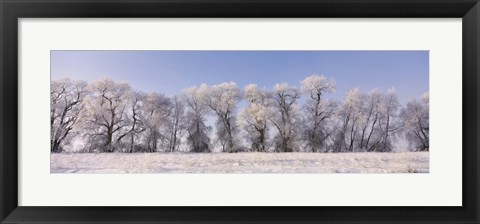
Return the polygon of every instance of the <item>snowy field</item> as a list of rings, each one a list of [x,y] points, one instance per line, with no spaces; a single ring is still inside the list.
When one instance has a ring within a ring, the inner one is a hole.
[[[51,154],[51,173],[105,173],[109,174],[118,173],[429,173],[429,152],[406,152],[404,153],[237,153],[233,154],[225,153],[211,153],[205,154],[183,153],[149,153],[127,154],[122,153],[84,154]]]

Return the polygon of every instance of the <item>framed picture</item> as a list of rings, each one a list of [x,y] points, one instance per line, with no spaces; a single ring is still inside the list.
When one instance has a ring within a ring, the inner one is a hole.
[[[49,1],[1,1],[1,89],[0,114],[1,186],[0,211],[1,223],[234,223],[375,223],[479,223],[478,87],[479,67],[479,26],[480,6],[477,1],[328,1],[162,1],[97,1],[81,0]]]

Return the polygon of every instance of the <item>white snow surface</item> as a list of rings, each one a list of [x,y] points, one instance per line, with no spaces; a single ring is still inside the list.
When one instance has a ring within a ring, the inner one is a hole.
[[[402,152],[400,153],[136,153],[132,154],[122,153],[62,153],[51,154],[51,173],[103,173],[107,174],[120,173],[429,173],[429,152]]]

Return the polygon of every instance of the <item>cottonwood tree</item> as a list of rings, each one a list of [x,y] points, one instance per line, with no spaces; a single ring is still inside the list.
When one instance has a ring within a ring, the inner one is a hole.
[[[190,147],[190,151],[197,152],[210,152],[210,141],[209,132],[212,129],[205,124],[205,117],[208,111],[208,106],[205,100],[206,95],[208,92],[208,86],[205,84],[203,84],[198,87],[192,87],[184,90],[184,97],[188,110],[185,117],[186,123],[187,137],[187,141]]]
[[[168,126],[167,125],[168,135],[168,148],[170,152],[176,151],[178,150],[181,143],[182,133],[182,131],[184,128],[182,121],[184,119],[185,113],[185,105],[178,96],[174,96],[171,101],[172,101],[172,113],[169,119]]]
[[[407,103],[406,107],[402,109],[401,113],[400,115],[404,123],[404,130],[411,147],[416,151],[429,151],[429,94],[427,93],[422,96],[421,100],[413,100]]]
[[[248,140],[250,141],[251,149],[252,151],[263,152],[268,152],[268,122],[269,118],[273,115],[272,106],[272,96],[268,91],[260,89],[254,84],[248,84],[244,89],[245,96],[249,104],[246,108],[241,111],[237,119],[237,124],[244,129],[248,136]]]
[[[223,83],[209,87],[205,84],[184,90],[182,98],[175,97],[171,99],[162,94],[133,91],[127,83],[118,83],[108,78],[95,81],[89,84],[85,82],[66,79],[52,81],[51,94],[51,152],[60,152],[67,149],[74,137],[83,138],[86,151],[113,152],[142,152],[175,151],[179,150],[183,137],[193,152],[211,152],[210,132],[212,128],[206,125],[207,116],[213,114],[216,118],[217,139],[222,145],[224,152],[232,152],[240,150],[242,144],[237,140],[240,126],[245,132],[251,151],[265,152],[272,151],[270,147],[274,144],[276,152],[285,152],[300,151],[304,143],[306,151],[363,152],[388,152],[392,151],[394,141],[401,130],[414,151],[429,151],[429,98],[427,93],[419,100],[412,100],[402,110],[395,92],[392,88],[386,92],[375,89],[365,94],[356,89],[349,90],[343,102],[326,101],[324,95],[335,91],[335,81],[316,74],[301,81],[301,90],[285,84],[277,84],[271,93],[252,84],[245,87],[244,94],[248,104],[236,117],[236,107],[243,95],[235,83]],[[298,102],[302,92],[308,97],[302,111],[298,110]],[[274,137],[272,142],[269,138],[271,130]]]
[[[393,88],[389,89],[386,94],[377,89],[372,90],[367,94],[363,94],[357,89],[352,89],[347,92],[345,100],[337,113],[337,119],[340,121],[337,128],[334,147],[334,151],[345,151],[349,152],[366,151],[373,151],[386,152],[391,151],[393,147],[392,143],[392,139],[401,127],[399,120],[398,111],[400,106],[398,102],[398,98]]]
[[[236,106],[241,98],[240,90],[237,85],[233,82],[226,82],[220,84],[211,86],[205,96],[206,103],[216,116],[217,118],[216,123],[216,127],[217,137],[222,146],[222,151],[227,152],[234,152],[238,150],[237,139],[236,140],[237,130],[235,120]]]
[[[309,98],[304,106],[305,118],[303,134],[303,138],[306,142],[306,147],[308,151],[315,152],[319,151],[325,146],[327,138],[330,138],[330,131],[327,130],[327,120],[333,116],[336,105],[333,101],[327,101],[322,98],[324,93],[331,93],[335,92],[335,82],[332,78],[327,78],[321,75],[312,75],[301,81],[301,89]]]
[[[275,137],[276,150],[279,152],[292,152],[297,150],[299,145],[298,138],[299,129],[297,126],[298,117],[298,113],[297,102],[301,95],[300,90],[294,87],[290,87],[286,82],[282,84],[277,84],[274,86],[273,95],[274,106],[276,107],[276,113],[270,119],[276,128],[278,133]]]
[[[103,79],[92,82],[88,87],[91,93],[85,102],[85,121],[89,144],[88,149],[90,151],[96,150],[104,152],[112,152],[117,150],[117,143],[119,143],[128,131],[128,115],[127,113],[131,98],[132,92],[128,83],[118,83],[109,78],[105,78]]]
[[[383,93],[378,89],[372,89],[368,94],[363,96],[363,100],[366,102],[360,110],[360,115],[361,117],[359,123],[359,133],[360,131],[359,140],[357,146],[359,151],[375,151],[376,147],[381,141],[383,134],[381,134],[381,130],[379,124],[379,120],[382,118],[381,109],[384,97]]]
[[[351,152],[355,150],[355,140],[357,136],[357,132],[359,128],[358,122],[361,118],[361,111],[365,102],[363,97],[358,88],[355,88],[347,91],[346,96],[344,101],[337,111],[337,119],[340,121],[336,131],[336,135],[334,141],[333,151],[338,152],[343,152],[347,151]]]
[[[128,136],[128,140],[126,150],[131,153],[138,151],[142,151],[143,147],[138,144],[141,138],[141,134],[146,130],[146,127],[142,115],[142,109],[146,95],[144,92],[138,91],[134,91],[132,95],[131,104],[129,107],[130,113],[127,112],[129,117],[128,122],[129,130],[122,135]]]
[[[399,116],[398,112],[400,108],[400,106],[397,95],[394,88],[390,88],[385,96],[381,105],[381,110],[382,116],[380,120],[379,124],[381,128],[383,137],[381,143],[376,151],[386,152],[391,151],[393,147],[391,139],[396,132],[402,127],[399,121]]]
[[[59,80],[51,81],[51,103],[50,108],[51,116],[51,152],[59,152],[63,151],[63,146],[67,144],[71,133],[74,127],[77,122],[83,107],[82,101],[88,93],[86,89],[87,83],[83,81],[75,81],[68,79],[63,79]]]
[[[159,145],[166,145],[167,143],[168,134],[163,131],[168,124],[169,120],[168,119],[172,112],[173,105],[169,98],[163,95],[158,93],[149,93],[145,96],[142,108],[142,116],[144,121],[145,129],[145,143],[148,152],[157,152],[159,149]]]

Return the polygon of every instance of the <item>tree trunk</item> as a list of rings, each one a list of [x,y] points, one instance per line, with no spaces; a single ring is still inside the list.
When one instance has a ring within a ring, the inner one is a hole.
[[[55,140],[52,142],[52,146],[51,151],[55,153],[57,153],[61,152],[60,144],[61,143]]]
[[[110,126],[107,130],[107,140],[105,146],[104,151],[108,152],[112,152],[113,151],[112,144],[113,134],[112,130],[113,132],[113,127]]]

